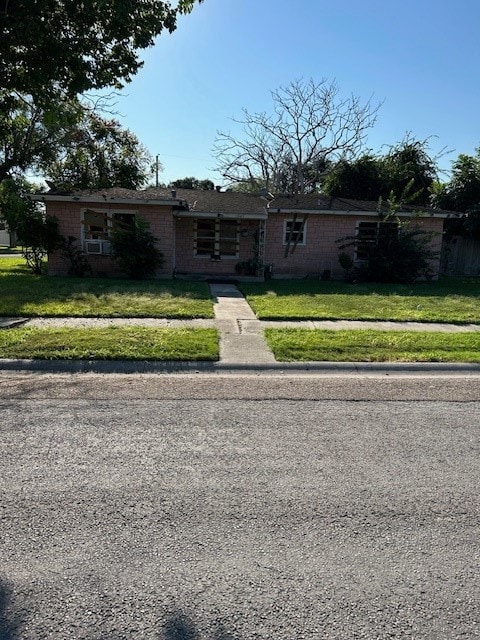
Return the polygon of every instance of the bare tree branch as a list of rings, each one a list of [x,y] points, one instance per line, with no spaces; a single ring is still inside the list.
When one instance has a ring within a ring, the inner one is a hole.
[[[243,129],[239,136],[219,130],[213,151],[217,161],[217,169],[228,181],[260,183],[268,189],[277,190],[288,183],[290,192],[303,193],[314,190],[327,165],[340,159],[350,159],[359,152],[365,141],[368,129],[374,125],[381,104],[372,104],[370,100],[364,103],[355,95],[341,99],[336,81],[329,82],[325,79],[316,82],[311,79],[309,81],[297,80],[272,92],[273,110],[271,116],[264,112],[251,113],[245,108],[241,118],[232,120]]]

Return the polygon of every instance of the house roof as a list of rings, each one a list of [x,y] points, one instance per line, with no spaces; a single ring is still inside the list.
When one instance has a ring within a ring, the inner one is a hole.
[[[380,204],[376,201],[367,201],[330,197],[317,194],[287,195],[279,195],[266,197],[261,195],[229,191],[149,188],[144,190],[133,190],[118,188],[101,190],[79,190],[68,193],[51,191],[41,194],[37,194],[32,198],[47,201],[70,200],[103,203],[155,204],[172,205],[176,210],[176,215],[189,217],[196,216],[223,215],[229,217],[266,218],[267,214],[278,213],[301,212],[317,214],[327,213],[353,215],[361,213],[368,215],[377,215]],[[459,213],[418,206],[403,206],[398,215],[411,215],[416,213],[436,217],[459,217]],[[388,212],[388,203],[382,207],[383,212]]]
[[[379,213],[379,210],[386,213],[390,210],[388,204],[385,200],[379,209],[379,201],[366,201],[333,197],[316,194],[290,195],[277,195],[274,199],[270,201],[268,207],[270,213],[280,212],[338,213],[353,214],[357,215],[360,213],[375,215]],[[458,212],[448,211],[420,206],[404,205],[398,212],[399,215],[404,214],[423,214],[428,216],[443,217],[459,217]]]

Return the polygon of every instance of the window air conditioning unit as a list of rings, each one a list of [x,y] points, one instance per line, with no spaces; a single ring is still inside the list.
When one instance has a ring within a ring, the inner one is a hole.
[[[85,252],[88,254],[102,254],[102,241],[98,240],[88,240],[86,241],[85,242]]]
[[[111,251],[111,245],[110,241],[94,240],[86,240],[85,243],[85,251],[87,254],[102,255],[109,255]]]

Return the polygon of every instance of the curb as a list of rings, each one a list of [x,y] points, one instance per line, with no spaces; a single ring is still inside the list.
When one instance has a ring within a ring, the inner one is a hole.
[[[52,373],[72,373],[128,374],[143,373],[186,374],[269,374],[355,374],[359,375],[370,374],[381,374],[385,375],[398,374],[458,375],[480,375],[480,363],[404,363],[316,362],[286,363],[279,362],[264,364],[208,362],[204,361],[184,362],[116,361],[88,360],[54,360],[0,359],[0,371],[6,371]]]

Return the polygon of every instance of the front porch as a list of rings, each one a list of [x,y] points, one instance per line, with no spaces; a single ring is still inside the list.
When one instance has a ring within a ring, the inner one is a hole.
[[[204,280],[215,280],[221,282],[264,281],[264,247],[266,214],[216,214],[198,213],[191,211],[176,212],[174,230],[175,234],[173,276],[177,278],[184,278]]]

